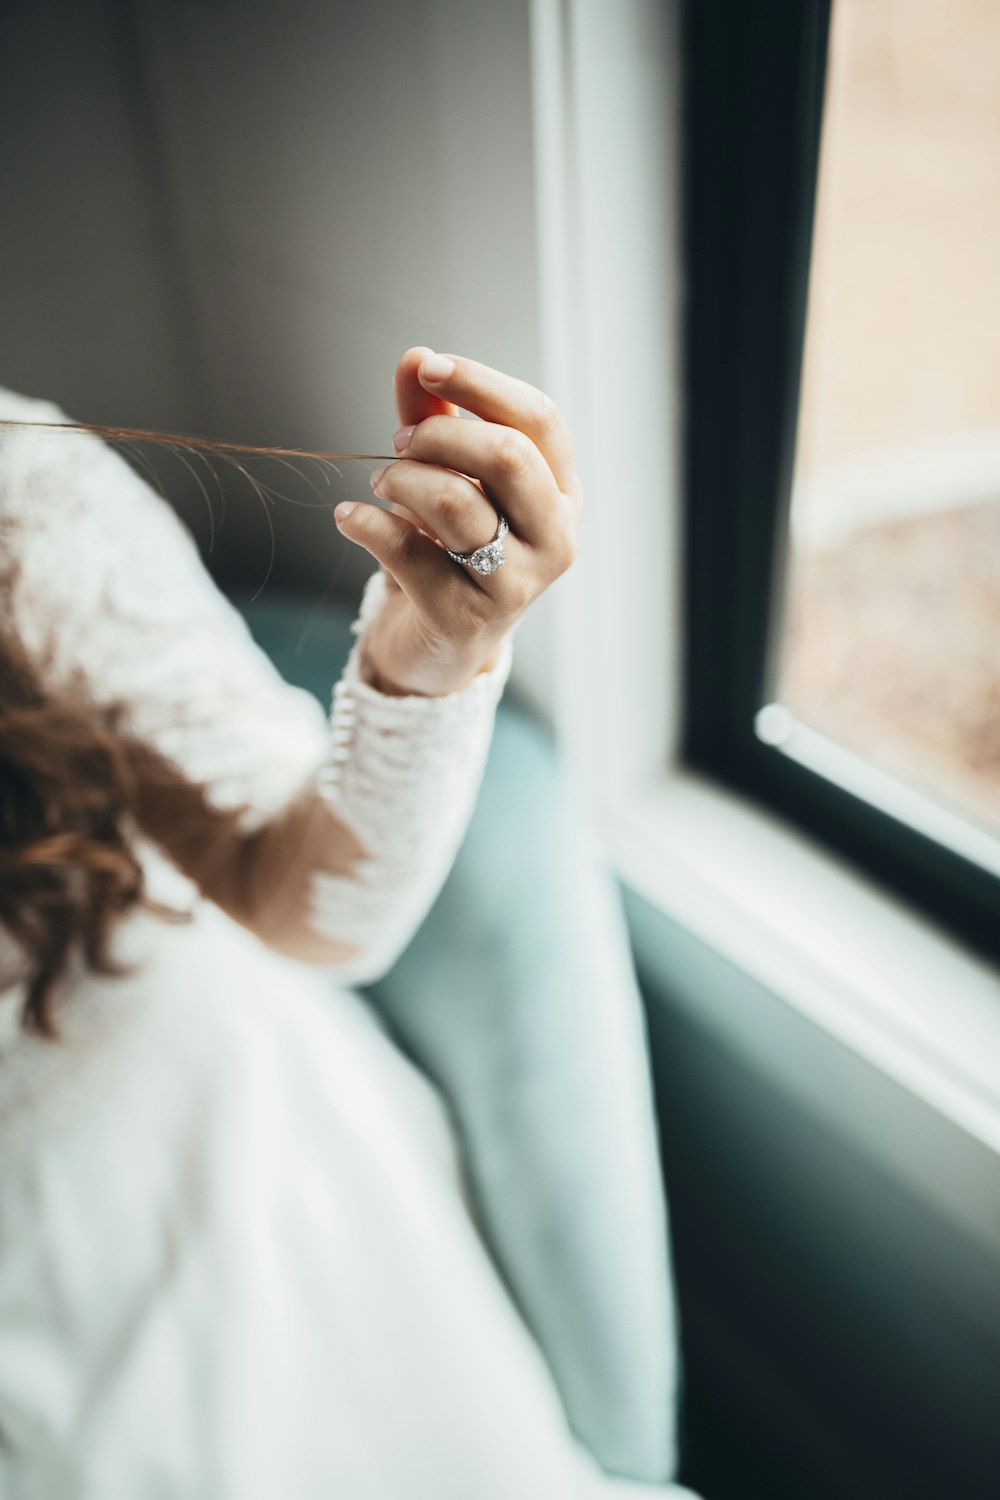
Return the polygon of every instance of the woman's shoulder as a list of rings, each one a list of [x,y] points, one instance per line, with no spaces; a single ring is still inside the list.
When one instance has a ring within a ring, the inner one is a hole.
[[[69,420],[60,407],[53,401],[21,393],[0,384],[0,419],[16,422],[34,422],[65,421]]]
[[[134,581],[128,592],[132,602],[150,599],[149,583],[154,572],[162,584],[152,597],[169,596],[169,582],[190,586],[199,562],[193,540],[170,505],[104,439],[82,428],[56,403],[0,388],[0,520],[3,524],[4,581],[35,616],[39,600],[62,601],[79,616],[95,605],[99,615],[111,602],[107,581],[113,577],[118,595]],[[142,566],[144,560],[156,556],[156,565]],[[127,561],[128,567],[117,569],[117,560]]]
[[[55,401],[26,395],[0,385],[0,513],[22,512],[41,526],[59,520],[50,501],[60,499],[58,511],[75,513],[77,517],[124,513],[139,507],[140,511],[159,512],[168,525],[187,536],[171,507],[102,437],[82,426]]]
[[[63,447],[68,439],[75,440],[81,436],[93,443],[97,441],[88,434],[78,434],[72,427],[73,419],[54,401],[21,393],[0,385],[0,507],[6,510],[17,493],[16,478],[40,464],[50,461],[53,453],[53,439]]]
[[[126,729],[202,790],[211,807],[228,812],[247,807],[246,831],[286,805],[316,771],[325,747],[325,712],[314,696],[285,682],[205,568],[193,537],[168,501],[110,444],[89,431],[67,427],[61,408],[7,391],[0,398],[0,441],[0,625],[14,633],[50,694],[77,693],[101,711],[113,707]]]

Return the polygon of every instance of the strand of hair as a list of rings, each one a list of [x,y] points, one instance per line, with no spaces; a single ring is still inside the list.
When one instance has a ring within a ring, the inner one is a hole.
[[[145,442],[192,448],[200,451],[294,458],[306,458],[324,461],[346,460],[387,461],[399,456],[371,453],[328,452],[279,446],[266,446],[234,442],[135,428],[93,423],[60,422],[34,422],[0,419],[0,427],[29,427],[60,431],[85,431],[111,442]]]

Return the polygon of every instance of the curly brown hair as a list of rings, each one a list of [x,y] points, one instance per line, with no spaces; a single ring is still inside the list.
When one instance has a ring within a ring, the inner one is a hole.
[[[124,708],[98,710],[83,696],[52,696],[43,684],[43,674],[8,628],[0,627],[0,922],[24,954],[27,976],[22,1021],[29,1032],[55,1039],[54,998],[75,955],[97,974],[121,974],[111,955],[111,936],[121,916],[140,905],[170,919],[187,918],[147,896],[134,837],[139,829],[175,856],[210,822],[220,843],[234,831],[239,813],[213,813],[200,791],[149,747],[124,733]],[[332,453],[240,443],[85,422],[25,422],[3,419],[0,429],[41,428],[55,440],[67,432],[85,432],[114,445],[153,444],[182,454],[223,459],[256,488],[252,477],[233,455],[330,463],[339,459],[387,459],[378,453]],[[0,558],[0,591],[16,569],[15,557]]]
[[[0,920],[27,957],[28,975],[22,1018],[25,1029],[53,1040],[59,1035],[52,1012],[56,988],[74,954],[80,954],[91,970],[109,975],[123,972],[110,955],[110,941],[118,918],[141,905],[167,918],[182,919],[186,915],[146,898],[142,866],[133,847],[134,826],[142,821],[142,807],[150,786],[178,779],[163,762],[119,730],[114,713],[98,713],[83,701],[65,697],[55,700],[45,689],[21,642],[0,630]]]
[[[133,739],[124,731],[125,708],[97,710],[82,694],[55,696],[45,689],[43,674],[11,630],[0,626],[0,921],[23,951],[28,972],[22,1018],[25,1029],[49,1039],[59,1038],[54,1015],[55,994],[76,954],[92,971],[112,975],[123,972],[110,953],[113,931],[123,915],[141,906],[167,919],[184,920],[188,915],[153,901],[146,893],[142,865],[133,843],[139,830],[176,857],[203,838],[208,823],[220,845],[236,829],[240,811],[218,813],[207,807],[203,793],[149,747]],[[153,444],[192,454],[219,456],[253,482],[234,454],[328,462],[345,459],[384,459],[378,454],[321,452],[238,443],[101,424],[0,420],[0,428],[44,428],[56,441],[60,433],[85,431],[114,444]],[[17,562],[9,556],[3,560],[8,582]]]

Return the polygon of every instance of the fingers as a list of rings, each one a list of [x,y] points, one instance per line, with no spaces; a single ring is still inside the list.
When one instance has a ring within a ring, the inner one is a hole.
[[[433,465],[401,460],[375,472],[371,480],[374,493],[411,517],[419,527],[440,539],[446,547],[461,553],[470,552],[492,540],[498,527],[497,509],[475,483],[464,475]]]
[[[383,467],[372,479],[374,492],[425,533],[457,552],[470,552],[492,540],[496,532],[498,512],[506,517],[512,530],[504,545],[509,561],[493,574],[479,576],[440,554],[467,584],[491,594],[494,603],[542,589],[573,562],[583,496],[565,423],[553,402],[537,388],[470,359],[436,354],[425,346],[412,346],[400,359],[394,377],[394,392],[401,428],[394,442],[401,461]],[[478,421],[461,420],[467,412],[482,418]]]
[[[434,354],[421,346],[408,351],[400,362],[406,373],[401,387],[397,377],[397,392],[405,391],[408,413],[420,412],[419,416],[400,414],[403,426],[448,409],[448,403],[459,406],[490,422],[516,429],[530,438],[545,459],[561,491],[575,496],[580,488],[568,429],[555,403],[543,392],[525,382],[480,363],[459,356]],[[424,409],[412,386],[415,379],[426,396],[440,404]],[[439,373],[450,363],[451,373]]]
[[[373,504],[356,503],[349,507],[337,506],[336,517],[339,527],[348,538],[361,546],[379,561],[391,582],[399,587],[431,618],[439,618],[449,595],[467,597],[467,582],[462,568],[452,560],[433,538],[424,534],[404,518]]]
[[[543,553],[571,521],[568,499],[558,488],[548,464],[531,439],[519,430],[488,423],[472,423],[449,415],[432,415],[413,427],[404,429],[392,440],[405,459],[438,466],[480,480],[488,503],[505,515],[514,534]],[[391,494],[424,516],[419,502],[427,499],[427,492],[414,487],[405,494],[395,490]],[[469,521],[475,536],[483,529],[479,517],[482,505],[476,505],[476,518]],[[391,476],[396,464],[385,470],[381,482],[393,486]]]

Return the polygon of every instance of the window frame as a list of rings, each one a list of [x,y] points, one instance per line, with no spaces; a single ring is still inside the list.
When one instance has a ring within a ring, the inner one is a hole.
[[[1000,970],[789,819],[681,762],[682,424],[683,414],[679,0],[532,0],[530,11],[539,290],[537,382],[554,396],[567,419],[586,496],[578,558],[526,618],[514,672],[518,689],[557,737],[565,770],[615,879],[663,917],[640,940],[656,944],[668,969],[675,961],[671,932],[721,962],[713,982],[681,974],[670,992],[650,995],[752,1066],[765,1065],[776,1086],[821,1103],[835,1125],[865,1149],[894,1151],[889,1168],[906,1171],[944,1213],[970,1224],[992,1247],[997,1227],[969,1166],[976,1161],[992,1181],[1000,1151]],[[833,1090],[816,1057],[829,1039],[861,1060],[876,1086],[869,1109],[854,1091]],[[927,1137],[900,1130],[896,1110],[914,1103],[929,1130],[942,1130],[961,1152],[962,1170],[926,1176]]]
[[[738,0],[682,0],[680,15],[682,70],[682,192],[684,285],[684,659],[682,673],[681,756],[690,767],[781,815],[990,958],[1000,957],[1000,879],[983,865],[757,737],[753,722],[760,707],[772,701],[784,575],[831,5],[831,0],[802,0],[792,7],[770,0],[749,7]]]

